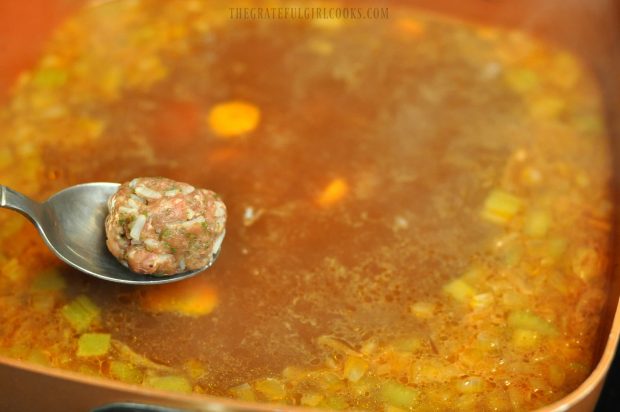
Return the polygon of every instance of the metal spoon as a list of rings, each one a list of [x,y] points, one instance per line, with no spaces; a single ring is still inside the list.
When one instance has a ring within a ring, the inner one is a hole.
[[[119,184],[99,182],[76,185],[60,191],[41,204],[7,187],[0,185],[0,207],[14,210],[26,216],[36,227],[48,247],[62,260],[80,271],[105,280],[129,284],[153,284],[173,282],[192,276],[208,268],[218,258],[216,253],[209,265],[201,269],[174,275],[158,276],[136,274],[120,263],[106,248],[104,222],[107,212],[107,199],[117,191]]]

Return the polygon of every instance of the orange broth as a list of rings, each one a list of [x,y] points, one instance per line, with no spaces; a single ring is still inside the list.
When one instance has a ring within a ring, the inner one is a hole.
[[[210,8],[200,1],[112,1],[79,11],[56,31],[36,66],[18,77],[7,103],[0,110],[0,182],[40,200],[64,187],[86,181],[126,181],[138,176],[164,176],[214,190],[222,196],[229,210],[226,239],[217,263],[205,273],[182,283],[152,287],[133,287],[103,282],[72,270],[53,257],[24,218],[0,209],[0,353],[27,361],[165,390],[211,394],[242,399],[334,409],[401,410],[528,410],[548,404],[574,390],[591,371],[599,313],[604,302],[611,206],[609,184],[611,168],[598,88],[571,54],[518,32],[475,26],[391,6],[389,20],[233,20],[224,3]]]

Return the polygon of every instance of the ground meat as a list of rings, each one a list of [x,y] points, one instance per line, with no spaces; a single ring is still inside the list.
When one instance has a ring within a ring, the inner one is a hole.
[[[226,207],[217,194],[208,190],[195,188],[191,185],[160,177],[135,178],[121,185],[116,193],[109,198],[108,203],[109,214],[105,222],[108,249],[122,263],[138,274],[169,275],[202,268],[210,264],[219,250],[225,234]]]

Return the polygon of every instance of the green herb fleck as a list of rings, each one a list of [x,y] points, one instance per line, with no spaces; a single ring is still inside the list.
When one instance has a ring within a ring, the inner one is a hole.
[[[172,234],[172,230],[170,229],[164,229],[161,233],[160,235],[160,239],[162,239],[170,237]]]
[[[175,254],[177,250],[176,248],[172,246],[169,242],[164,242],[164,245],[169,249],[170,253]]]

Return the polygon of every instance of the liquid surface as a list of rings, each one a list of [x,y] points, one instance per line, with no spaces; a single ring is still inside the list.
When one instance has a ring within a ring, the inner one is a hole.
[[[379,410],[528,410],[550,403],[575,389],[590,372],[600,309],[604,301],[611,205],[608,185],[611,169],[597,88],[573,56],[518,33],[463,24],[392,7],[386,20],[233,20],[226,7],[208,9],[195,1],[118,1],[82,11],[58,30],[37,67],[19,77],[10,102],[0,110],[0,178],[2,183],[40,199],[70,185],[90,181],[127,181],[137,176],[164,176],[219,192],[228,208],[227,236],[217,262],[208,272],[180,283],[146,288],[116,285],[88,278],[60,264],[45,248],[34,229],[20,216],[0,210],[0,353],[45,365],[162,389],[306,406]]]

